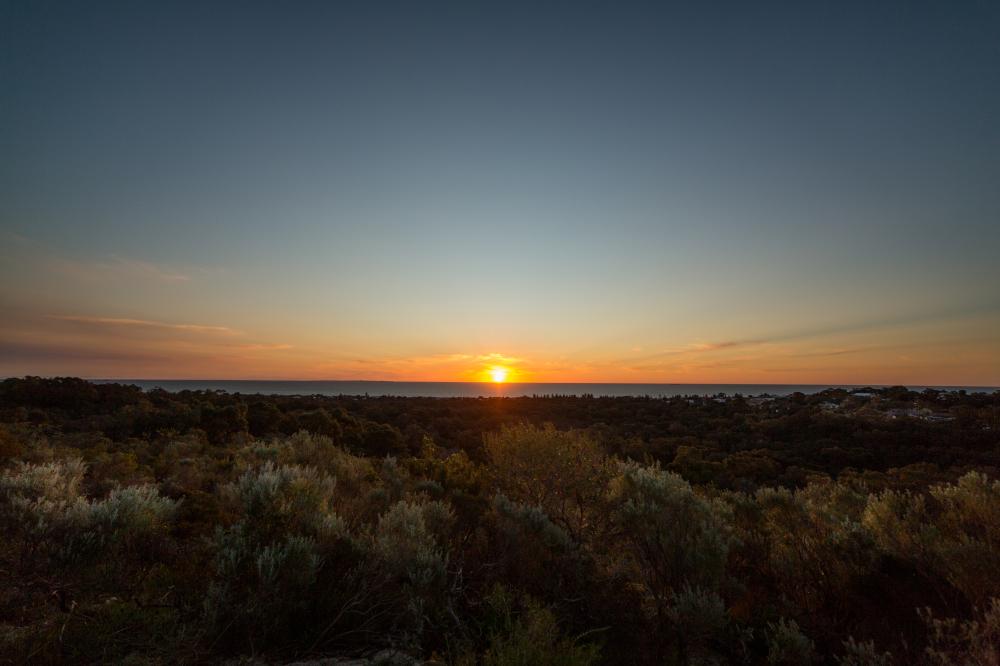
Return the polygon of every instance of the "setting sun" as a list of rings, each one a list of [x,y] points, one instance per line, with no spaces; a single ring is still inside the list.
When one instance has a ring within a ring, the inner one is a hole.
[[[507,379],[509,373],[509,369],[501,366],[495,366],[490,368],[488,372],[491,379],[494,383],[504,383]]]

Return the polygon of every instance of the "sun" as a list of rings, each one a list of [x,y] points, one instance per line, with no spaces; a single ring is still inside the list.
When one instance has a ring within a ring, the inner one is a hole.
[[[508,368],[501,366],[493,366],[487,371],[493,383],[503,383],[507,380],[509,372]]]

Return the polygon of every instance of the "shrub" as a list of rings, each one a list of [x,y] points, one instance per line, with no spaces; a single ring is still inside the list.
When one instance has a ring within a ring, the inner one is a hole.
[[[680,656],[688,663],[723,663],[747,657],[747,644],[752,632],[748,630],[742,630],[732,623],[723,600],[716,592],[693,587],[686,587],[674,595],[669,613],[677,635]]]
[[[990,598],[1000,595],[1000,576],[995,575],[1000,568],[1000,481],[991,482],[982,474],[970,472],[953,484],[943,484],[930,487],[929,498],[907,492],[900,493],[889,491],[870,497],[864,516],[864,522],[880,548],[898,558],[912,561],[931,579],[944,579],[963,593],[972,604],[988,603]]]
[[[314,630],[315,623],[306,620],[323,603],[313,588],[325,564],[347,569],[357,561],[359,546],[346,523],[334,509],[336,480],[314,468],[268,461],[256,468],[245,471],[236,481],[225,486],[221,491],[240,519],[229,528],[217,528],[213,541],[213,576],[205,602],[206,613],[216,635],[235,639],[251,635],[258,644],[278,644]],[[323,588],[332,594],[328,579]]]
[[[373,549],[375,554],[391,573],[417,589],[424,590],[443,584],[446,572],[446,555],[442,545],[452,517],[450,509],[440,502],[413,503],[406,501],[400,501],[393,505],[380,519],[374,535]]]
[[[934,543],[939,536],[936,529],[931,525],[925,498],[907,491],[899,492],[889,490],[870,497],[863,516],[863,523],[873,537],[877,545],[886,552],[901,558],[910,558],[929,564],[933,558]]]
[[[490,461],[489,470],[496,488],[510,499],[522,504],[541,507],[549,518],[565,530],[578,542],[593,537],[598,530],[603,510],[603,496],[611,470],[608,459],[596,442],[581,431],[559,431],[550,425],[543,428],[523,424],[501,428],[500,432],[488,434],[484,437],[486,451]]]
[[[489,646],[482,658],[482,663],[488,666],[587,666],[598,662],[599,656],[598,646],[581,644],[580,641],[565,637],[560,630],[556,619],[552,612],[529,599],[525,601],[523,610],[519,613],[515,612],[513,595],[498,585],[486,599],[489,616]]]
[[[396,502],[380,519],[373,534],[372,550],[383,571],[393,580],[402,585],[406,607],[396,610],[396,630],[400,632],[405,642],[418,642],[427,627],[435,625],[449,605],[447,568],[448,556],[445,546],[453,517],[451,510],[443,503],[435,501],[418,503],[406,501]]]
[[[921,609],[920,614],[928,628],[930,640],[926,652],[931,663],[943,666],[997,666],[1000,662],[1000,599],[994,597],[985,608],[972,619],[962,620],[954,618],[938,619],[934,617],[930,609]]]
[[[729,550],[733,542],[729,520],[729,509],[721,502],[704,498],[696,494],[688,482],[676,474],[634,463],[623,463],[618,476],[612,481],[609,496],[613,506],[614,518],[625,541],[620,556],[632,579],[640,581],[658,618],[665,619],[672,596],[687,584],[712,590],[723,580]]]
[[[19,461],[13,469],[0,475],[0,496],[9,501],[16,499],[31,501],[43,499],[55,502],[71,502],[78,498],[82,480],[86,470],[85,464],[79,459],[64,460],[39,464],[32,464]]]
[[[806,635],[802,633],[795,621],[782,618],[775,623],[769,623],[766,634],[768,644],[767,663],[776,666],[804,666],[815,661],[815,649],[813,643]]]
[[[748,564],[764,574],[764,579],[795,609],[816,612],[839,612],[850,605],[843,593],[875,568],[875,553],[870,535],[861,522],[861,513],[866,501],[866,495],[841,483],[817,481],[798,491],[770,488],[758,490],[753,497],[758,515],[748,532],[740,532],[740,537],[754,548],[749,555],[758,559]]]
[[[527,506],[513,502],[501,494],[497,494],[493,501],[493,506],[498,518],[500,528],[509,539],[523,539],[555,551],[566,551],[572,548],[574,544],[566,531],[551,521],[542,508],[535,506]]]
[[[214,539],[214,576],[205,596],[205,609],[208,620],[218,634],[251,635],[258,645],[267,645],[268,641],[287,637],[296,628],[296,621],[304,617],[311,602],[310,587],[316,578],[320,560],[314,541],[300,536],[290,536],[273,543],[258,543],[242,524],[228,529],[218,529]]]
[[[177,502],[161,496],[155,487],[147,485],[122,488],[113,490],[106,499],[91,504],[91,520],[96,530],[102,533],[103,538],[117,542],[124,547],[131,549],[141,546],[141,541],[143,537],[163,529],[166,522],[172,519],[177,507]]]
[[[109,570],[123,572],[134,558],[147,559],[156,555],[156,547],[176,513],[177,502],[161,496],[155,487],[147,485],[114,489],[105,499],[89,501],[78,493],[86,467],[78,460],[40,464],[21,464],[12,472],[0,476],[0,513],[7,529],[21,539],[21,563],[44,569],[46,565],[62,568],[88,560],[102,560]]]
[[[893,663],[891,654],[887,652],[880,653],[876,649],[873,641],[858,642],[851,636],[843,644],[845,651],[843,655],[837,657],[837,663],[841,666],[889,666]]]
[[[332,510],[332,502],[335,485],[335,479],[318,472],[315,468],[292,465],[277,465],[272,462],[267,462],[259,468],[245,472],[237,481],[226,486],[222,492],[235,506],[248,529],[259,539],[265,541],[272,540],[289,533],[298,533],[315,536],[322,531]]]
[[[586,583],[579,547],[563,528],[551,521],[542,508],[513,502],[499,493],[493,499],[490,525],[494,527],[489,551],[491,580],[521,587],[533,594],[547,598],[558,595],[575,595],[569,588],[579,591],[581,585]]]
[[[992,597],[1000,597],[1000,498],[1000,480],[991,481],[982,473],[970,472],[959,479],[957,483],[932,486],[929,493],[940,506],[934,524],[940,537],[934,544],[938,560],[948,580],[963,592],[974,605],[989,604]]]

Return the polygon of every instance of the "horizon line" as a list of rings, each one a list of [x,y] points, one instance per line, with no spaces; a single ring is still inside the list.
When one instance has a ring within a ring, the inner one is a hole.
[[[772,383],[750,382],[632,382],[607,381],[603,382],[587,381],[574,382],[570,381],[541,381],[523,382],[511,381],[499,383],[488,381],[436,380],[373,379],[278,379],[244,378],[140,378],[84,377],[65,375],[61,377],[73,377],[92,382],[128,382],[132,381],[151,382],[277,382],[310,383],[338,382],[343,383],[420,384],[451,384],[501,386],[547,385],[577,385],[662,386],[794,386],[840,388],[888,388],[897,387],[989,389],[1000,390],[1000,385],[893,383],[836,383],[816,382],[800,383],[776,382]],[[36,375],[47,379],[58,378],[59,375],[44,376]],[[18,379],[22,377],[5,377],[4,379]]]

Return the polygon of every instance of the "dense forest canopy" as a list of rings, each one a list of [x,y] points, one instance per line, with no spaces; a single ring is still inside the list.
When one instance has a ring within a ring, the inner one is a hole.
[[[250,657],[269,663],[325,657],[463,664],[712,663],[997,664],[1000,627],[1000,394],[878,388],[785,396],[442,398],[241,395],[207,391],[143,391],[135,386],[28,377],[0,383],[0,659],[47,662],[199,663]]]

